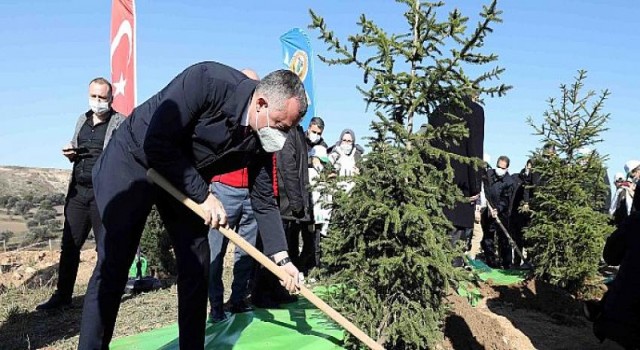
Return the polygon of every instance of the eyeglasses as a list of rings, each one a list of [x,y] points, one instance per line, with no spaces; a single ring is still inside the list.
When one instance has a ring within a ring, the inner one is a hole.
[[[353,140],[342,139],[341,141],[344,142],[349,143],[353,143]]]

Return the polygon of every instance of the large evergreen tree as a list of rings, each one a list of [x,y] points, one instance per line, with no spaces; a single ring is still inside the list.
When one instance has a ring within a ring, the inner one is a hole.
[[[453,206],[456,200],[463,200],[460,191],[451,186],[453,173],[449,163],[454,158],[468,163],[473,161],[438,150],[429,144],[436,139],[460,139],[467,136],[467,130],[459,118],[452,117],[449,126],[435,129],[429,126],[425,133],[414,133],[414,123],[424,123],[440,104],[452,104],[464,108],[462,99],[469,94],[501,95],[510,87],[503,85],[487,86],[489,80],[497,78],[504,70],[497,67],[488,70],[483,66],[497,60],[497,55],[479,52],[493,24],[500,21],[495,1],[483,8],[480,21],[472,30],[468,28],[468,18],[455,9],[444,16],[436,14],[445,4],[406,0],[397,2],[406,5],[407,33],[389,34],[363,14],[358,24],[362,32],[348,37],[348,45],[344,45],[327,27],[323,18],[311,11],[312,28],[318,29],[329,50],[336,54],[335,58],[319,57],[326,64],[355,65],[363,72],[365,86],[358,86],[368,107],[373,106],[378,120],[371,124],[375,135],[369,143],[370,152],[360,166],[361,175],[356,178],[354,188],[347,194],[335,195],[329,235],[323,246],[323,263],[330,276],[330,281],[338,286],[331,295],[334,304],[368,334],[389,349],[421,349],[432,347],[442,340],[442,329],[447,307],[443,299],[457,272],[451,267],[452,252],[448,247],[448,233],[452,227],[443,214],[442,205]],[[347,338],[347,346],[356,347],[355,339]],[[466,71],[480,72],[471,78]]]
[[[555,152],[535,151],[534,171],[541,175],[540,184],[534,188],[534,198],[531,204],[532,218],[529,228],[525,230],[525,237],[531,247],[528,251],[534,264],[537,277],[565,288],[574,293],[584,291],[590,279],[596,274],[606,235],[612,231],[604,203],[606,196],[610,194],[609,184],[605,182],[606,170],[603,165],[605,160],[593,147],[601,141],[600,137],[610,116],[602,111],[609,92],[605,89],[598,97],[594,91],[583,92],[586,71],[579,71],[573,85],[560,85],[561,95],[559,99],[549,98],[548,110],[544,112],[542,123],[536,124],[530,117],[528,121],[547,148],[555,148]],[[592,152],[584,152],[585,147],[591,148]]]

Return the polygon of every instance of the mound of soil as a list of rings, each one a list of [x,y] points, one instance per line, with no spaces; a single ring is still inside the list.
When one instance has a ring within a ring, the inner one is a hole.
[[[452,312],[447,320],[445,330],[446,341],[444,345],[446,349],[494,349],[498,350],[519,349],[623,349],[615,343],[608,341],[602,344],[596,339],[592,332],[592,325],[582,314],[582,303],[567,292],[557,287],[535,280],[529,280],[520,284],[509,286],[493,286],[489,284],[482,284],[480,288],[483,298],[476,307],[472,307],[465,298],[455,295],[448,297],[452,304]]]

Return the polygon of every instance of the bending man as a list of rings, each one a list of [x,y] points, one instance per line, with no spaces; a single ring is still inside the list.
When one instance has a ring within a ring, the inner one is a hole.
[[[283,283],[290,292],[297,288],[298,269],[288,259],[287,246],[278,208],[274,199],[271,178],[272,153],[282,148],[288,131],[298,123],[306,111],[307,101],[302,83],[294,73],[284,70],[272,72],[259,82],[251,79],[241,72],[216,62],[202,62],[189,67],[170,82],[164,89],[136,108],[122,125],[94,168],[94,188],[99,211],[105,231],[98,243],[98,262],[90,281],[85,299],[79,343],[79,349],[107,349],[112,336],[122,293],[127,280],[127,271],[132,262],[150,209],[155,204],[171,237],[178,264],[178,316],[180,349],[202,349],[204,345],[209,258],[208,226],[215,228],[226,224],[226,215],[222,204],[208,189],[208,182],[213,176],[248,166],[252,205],[264,245],[264,251],[292,277]],[[147,180],[146,170],[153,167],[189,197],[201,205],[207,216],[205,222]]]

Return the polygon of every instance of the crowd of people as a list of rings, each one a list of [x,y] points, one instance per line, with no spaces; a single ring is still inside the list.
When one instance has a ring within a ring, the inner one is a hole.
[[[485,153],[484,157],[486,168],[480,170],[481,191],[474,203],[476,212],[473,230],[469,229],[465,232],[468,247],[467,254],[472,259],[479,257],[491,267],[508,269],[522,267],[522,251],[527,251],[523,234],[524,230],[529,224],[531,219],[530,202],[534,198],[536,189],[541,183],[541,175],[534,170],[534,160],[530,158],[519,172],[510,173],[510,158],[505,155],[499,156],[494,166],[490,165],[490,158]],[[633,201],[636,184],[640,178],[640,160],[629,160],[624,166],[624,172],[616,173],[613,185],[614,195],[610,196],[612,189],[607,174],[606,169],[602,169],[602,185],[596,191],[600,192],[599,198],[604,204],[598,208],[599,211],[610,216],[611,223],[618,228],[636,210]],[[592,151],[586,147],[577,151],[578,162],[590,156]],[[553,156],[556,152],[554,144],[546,144],[543,150],[545,156]],[[515,250],[521,250],[517,255]]]
[[[104,78],[93,79],[89,85],[89,109],[79,117],[71,143],[63,148],[62,153],[74,164],[64,211],[65,219],[57,289],[50,299],[36,309],[49,310],[70,305],[82,246],[91,228],[96,236],[98,260],[85,297],[79,344],[80,349],[107,348],[111,339],[129,268],[134,259],[150,208],[155,204],[171,237],[178,264],[178,315],[180,348],[203,348],[207,300],[210,302],[209,323],[225,322],[231,313],[248,312],[256,306],[272,308],[296,300],[295,293],[304,277],[320,264],[322,237],[327,235],[331,212],[331,197],[320,190],[319,173],[336,178],[340,189],[349,192],[355,183],[350,178],[359,174],[364,151],[352,129],[343,130],[334,144],[325,142],[325,120],[313,116],[304,130],[299,123],[308,108],[304,88],[297,75],[287,70],[274,71],[261,79],[251,70],[239,71],[215,62],[202,62],[186,69],[157,94],[142,104],[126,118],[112,109],[112,85]],[[518,173],[510,173],[510,157],[501,154],[492,168],[486,158],[485,168],[453,160],[454,182],[467,200],[443,211],[452,224],[451,246],[464,242],[466,257],[483,259],[489,266],[508,269],[523,267],[526,247],[522,232],[531,220],[529,205],[541,180],[531,159]],[[630,160],[615,178],[615,196],[605,198],[605,209],[619,229],[608,240],[605,260],[622,265],[635,265],[628,252],[637,252],[639,247],[619,242],[637,242],[637,200],[633,193],[640,174],[640,161]],[[466,122],[470,136],[458,142],[435,140],[432,145],[465,157],[483,159],[484,111],[473,95],[464,99],[465,109],[457,105],[440,105],[428,122],[435,128],[448,122],[446,114],[455,114]],[[225,304],[222,271],[228,240],[217,230],[221,226],[229,226],[250,244],[258,247],[289,275],[283,282],[258,265],[243,251],[236,247],[230,300]],[[148,181],[146,171],[153,167],[189,197],[199,203],[206,215],[206,222]],[[600,304],[598,323],[599,336],[610,337],[610,310],[635,297],[613,292]],[[635,267],[621,267],[621,283],[637,283]],[[543,148],[546,155],[556,154],[551,143]],[[453,262],[456,267],[466,264],[462,255]],[[591,151],[582,149],[578,157],[588,157]],[[605,170],[603,182],[609,185]]]

